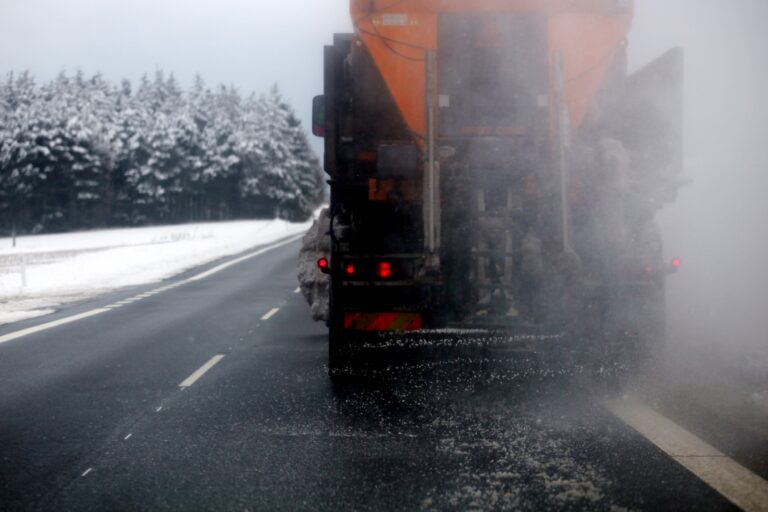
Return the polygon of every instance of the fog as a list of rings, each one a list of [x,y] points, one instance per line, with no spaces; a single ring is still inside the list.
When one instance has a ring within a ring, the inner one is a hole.
[[[768,210],[764,195],[768,187],[768,150],[765,121],[768,114],[768,69],[762,64],[768,41],[765,22],[768,18],[768,3],[759,0],[715,1],[683,1],[645,0],[638,3],[636,23],[630,37],[630,56],[633,67],[639,67],[670,46],[683,46],[686,51],[686,173],[693,183],[682,189],[677,202],[667,207],[660,215],[668,257],[682,257],[683,266],[680,272],[668,280],[669,339],[671,343],[679,342],[766,350],[768,342],[768,272],[763,262],[768,261]]]
[[[687,55],[686,118],[686,173],[693,183],[680,191],[678,201],[661,212],[667,256],[683,258],[683,268],[668,281],[669,334],[670,342],[766,349],[768,342],[768,271],[762,263],[768,260],[768,207],[763,196],[768,187],[768,149],[765,122],[768,111],[768,74],[763,53],[768,47],[768,4],[762,0],[638,0],[635,26],[630,35],[630,66],[637,69],[672,46],[685,46]],[[103,72],[109,79],[132,78],[160,67],[188,84],[198,71],[210,83],[233,83],[244,92],[263,91],[276,81],[307,124],[311,97],[322,90],[322,47],[336,31],[350,30],[347,0],[283,0],[279,2],[232,0],[213,2],[172,0],[123,2],[88,0],[2,0],[0,14],[5,23],[0,35],[0,73],[28,68],[40,81],[50,79],[63,69],[83,69],[86,73]]]

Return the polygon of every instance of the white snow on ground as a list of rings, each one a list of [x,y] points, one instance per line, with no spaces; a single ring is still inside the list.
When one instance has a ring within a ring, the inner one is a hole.
[[[52,313],[56,310],[52,309],[30,309],[41,302],[29,300],[17,305],[18,304],[11,304],[8,311],[0,310],[0,325],[6,323],[10,323]],[[5,307],[5,304],[0,304],[4,307]]]
[[[311,221],[304,223],[291,223],[280,220],[244,221],[105,230],[62,234],[18,237],[15,249],[10,238],[0,238],[0,325],[45,314],[64,303],[93,296],[119,287],[157,282],[199,265],[227,256],[243,252],[253,247],[305,232],[311,225]]]

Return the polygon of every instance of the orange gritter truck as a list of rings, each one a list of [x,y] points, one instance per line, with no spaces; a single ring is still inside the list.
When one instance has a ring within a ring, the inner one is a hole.
[[[325,139],[325,165],[330,187],[330,254],[317,262],[330,281],[329,332],[329,366],[332,376],[367,357],[361,347],[392,339],[424,339],[436,333],[483,333],[486,339],[537,350],[539,344],[559,339],[562,353],[602,365],[642,360],[663,338],[665,278],[680,262],[666,263],[654,217],[659,208],[676,197],[682,166],[682,50],[676,49],[629,76],[625,51],[634,13],[633,0],[350,0],[354,34],[337,34],[325,51],[324,94],[313,99],[313,133]]]

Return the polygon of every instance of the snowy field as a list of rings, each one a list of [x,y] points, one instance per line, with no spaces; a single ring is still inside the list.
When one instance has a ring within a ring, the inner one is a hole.
[[[244,221],[105,230],[62,234],[18,237],[15,249],[10,238],[0,238],[0,325],[50,313],[62,304],[90,297],[125,286],[157,282],[199,265],[306,231],[312,223],[291,223],[280,220],[264,221]]]

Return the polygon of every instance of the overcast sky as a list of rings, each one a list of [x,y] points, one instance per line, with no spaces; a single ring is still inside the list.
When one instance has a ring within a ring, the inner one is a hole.
[[[768,343],[768,274],[765,263],[768,259],[768,129],[768,74],[764,63],[768,42],[768,0],[637,0],[637,18],[630,39],[631,66],[637,68],[674,45],[687,48],[686,159],[694,184],[682,192],[679,202],[662,213],[668,255],[680,255],[684,261],[683,271],[670,281],[670,300],[677,336],[688,338],[729,337]],[[0,0],[0,73],[29,69],[40,80],[50,79],[63,69],[103,73],[108,79],[137,78],[158,68],[173,73],[186,85],[198,71],[210,83],[233,83],[244,93],[263,91],[276,81],[306,123],[309,117],[311,97],[322,90],[322,49],[334,32],[350,30],[346,0]]]
[[[334,32],[350,31],[347,0],[0,0],[0,73],[28,69],[41,80],[51,79],[62,70],[82,69],[88,74],[99,71],[110,79],[129,78],[135,82],[143,73],[152,74],[157,67],[172,73],[184,84],[190,84],[195,74],[199,72],[209,84],[219,83],[234,84],[244,93],[265,91],[277,82],[304,120],[309,117],[311,97],[322,92],[322,46],[328,42]]]
[[[112,80],[126,77],[135,80],[159,67],[171,73],[188,85],[197,72],[210,83],[233,83],[245,93],[265,91],[271,84],[277,82],[305,120],[310,115],[309,99],[322,89],[322,46],[330,41],[333,33],[351,30],[346,0],[0,0],[0,73],[29,69],[41,80],[50,79],[63,69],[70,71],[80,68],[88,74],[99,71]],[[682,42],[680,17],[670,21],[665,0],[642,0],[632,48],[637,61],[645,61],[669,47]],[[672,14],[687,16],[686,9],[673,9]],[[671,3],[691,5],[692,0],[676,0]]]

